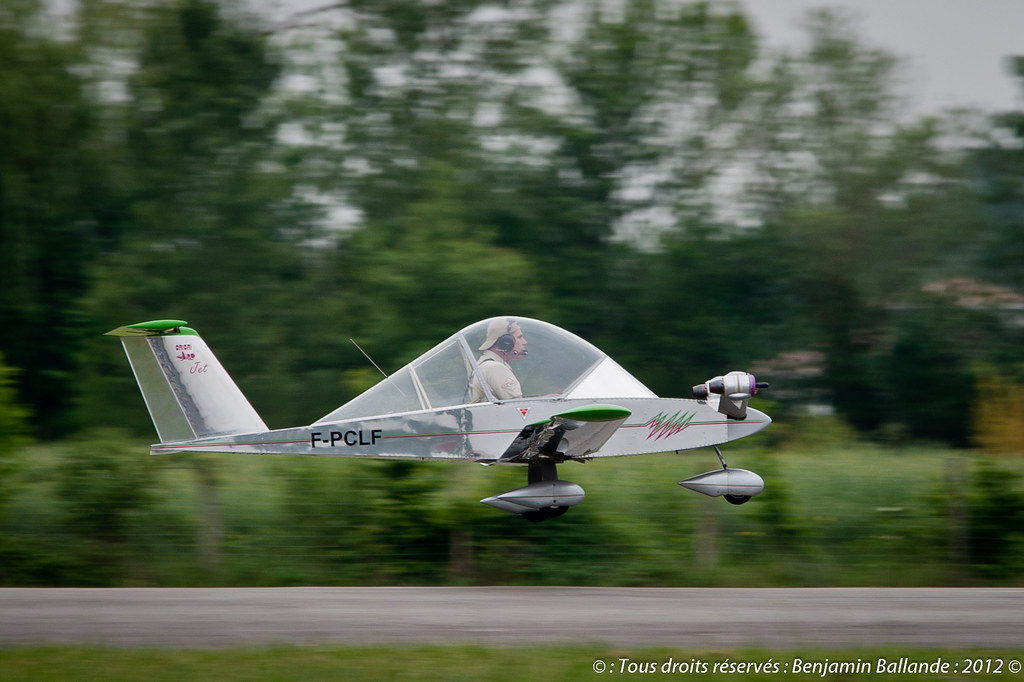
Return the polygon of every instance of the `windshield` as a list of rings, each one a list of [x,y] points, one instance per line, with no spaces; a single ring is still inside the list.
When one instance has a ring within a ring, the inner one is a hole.
[[[576,398],[655,397],[653,393],[598,349],[577,336],[548,323],[521,317],[500,317],[481,321],[462,330],[365,392],[321,419],[319,423],[457,406],[480,402],[494,402],[541,397]]]

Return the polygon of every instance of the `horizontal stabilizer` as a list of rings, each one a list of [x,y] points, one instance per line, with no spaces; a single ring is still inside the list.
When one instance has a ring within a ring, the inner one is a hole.
[[[187,322],[180,320],[155,320],[116,328],[105,334],[107,335],[123,337],[126,336],[157,336],[166,334],[185,333],[190,333],[196,335],[195,331],[187,328]]]

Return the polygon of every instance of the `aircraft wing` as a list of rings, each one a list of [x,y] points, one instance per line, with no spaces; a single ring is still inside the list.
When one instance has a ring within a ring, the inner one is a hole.
[[[526,426],[498,459],[490,463],[517,463],[528,462],[542,455],[559,459],[575,459],[584,458],[599,450],[631,414],[630,410],[614,405],[594,404],[573,409],[554,415],[548,419]]]

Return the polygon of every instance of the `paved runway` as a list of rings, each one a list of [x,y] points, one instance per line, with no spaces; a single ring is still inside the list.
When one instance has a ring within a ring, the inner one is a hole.
[[[0,646],[64,643],[86,643],[120,647],[221,647],[278,643],[477,643],[490,645],[538,643],[603,643],[622,647],[657,646],[696,648],[719,646],[759,646],[776,648],[896,645],[1024,649],[1024,589],[750,589],[506,587],[452,588],[390,587],[386,588],[79,589],[0,589]]]

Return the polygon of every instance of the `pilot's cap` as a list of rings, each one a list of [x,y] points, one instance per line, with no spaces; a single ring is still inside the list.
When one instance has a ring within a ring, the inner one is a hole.
[[[521,329],[520,325],[510,318],[494,318],[488,325],[486,338],[483,344],[479,348],[479,350],[486,350],[491,348],[502,335],[511,334]]]

